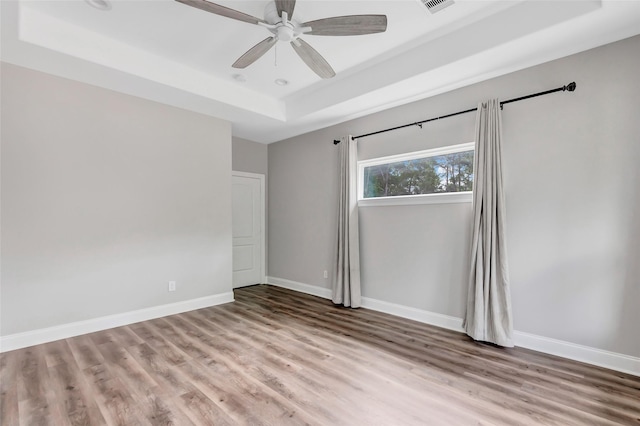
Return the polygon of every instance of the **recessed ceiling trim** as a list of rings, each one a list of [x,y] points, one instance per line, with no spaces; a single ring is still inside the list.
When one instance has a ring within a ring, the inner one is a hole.
[[[99,34],[39,12],[20,1],[19,14],[19,39],[25,42],[138,76],[188,92],[202,96],[275,119],[282,121],[286,120],[284,104],[276,98],[270,97],[238,85],[230,86],[228,81],[153,54]]]
[[[565,2],[559,4],[552,2],[522,2],[487,18],[398,55],[386,61],[357,74],[342,77],[330,86],[315,91],[295,94],[286,99],[289,110],[288,120],[299,118],[304,116],[362,96],[368,97],[372,93],[384,91],[386,87],[392,87],[403,81],[419,75],[441,70],[473,56],[505,44],[505,40],[518,40],[569,19],[585,15],[600,8],[600,1]],[[500,27],[499,22],[525,22],[518,26]],[[452,79],[442,76],[428,87],[446,82]],[[415,86],[413,92],[421,92],[422,87]],[[483,33],[485,37],[477,38],[478,33]],[[438,52],[438,54],[425,54],[425,52]],[[377,97],[383,99],[392,94]],[[379,100],[375,104],[382,104]]]
[[[265,143],[274,142],[448,91],[504,74],[635,35],[640,33],[640,2],[602,1],[556,2],[514,1],[506,7],[479,8],[474,16],[467,14],[449,24],[412,39],[393,54],[385,53],[366,62],[359,62],[339,74],[333,82],[301,83],[298,74],[265,73],[249,74],[246,86],[231,81],[232,69],[227,69],[217,78],[193,61],[189,67],[171,57],[152,54],[147,48],[100,29],[99,20],[107,17],[109,22],[128,5],[134,8],[133,20],[142,11],[131,5],[139,2],[126,2],[108,15],[95,13],[82,3],[76,8],[82,16],[100,18],[91,25],[84,25],[85,21],[67,21],[58,8],[51,10],[43,6],[52,2],[0,1],[2,26],[2,61],[209,115],[231,121],[234,136]],[[555,6],[551,16],[561,13],[555,24],[531,14],[514,25],[507,10],[541,6],[542,13],[546,2]],[[468,3],[458,2],[451,12],[433,17],[434,22],[459,13]],[[297,80],[285,88],[274,86],[275,78],[293,79]],[[168,5],[175,2],[151,2],[167,12],[174,13]],[[528,28],[517,35],[504,29],[512,26]],[[470,45],[477,47],[456,56],[455,52]],[[424,7],[415,0],[411,0],[414,10],[422,11]],[[482,23],[485,28],[478,27],[469,36],[469,27]],[[439,62],[426,53],[436,49]],[[210,49],[205,42],[200,48],[206,54]],[[586,5],[592,9],[575,12]],[[45,39],[59,37],[55,42]],[[79,2],[62,2],[67,5]]]

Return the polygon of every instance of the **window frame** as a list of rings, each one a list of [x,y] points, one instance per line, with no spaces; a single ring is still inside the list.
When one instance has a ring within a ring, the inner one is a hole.
[[[472,202],[473,196],[473,191],[452,192],[378,197],[364,198],[364,169],[368,167],[397,162],[413,160],[468,151],[474,151],[475,157],[475,142],[470,142],[461,144],[445,146],[431,149],[387,156],[374,158],[366,160],[361,160],[357,162],[357,193],[358,203],[359,207],[394,205],[431,204],[456,203],[465,203]]]

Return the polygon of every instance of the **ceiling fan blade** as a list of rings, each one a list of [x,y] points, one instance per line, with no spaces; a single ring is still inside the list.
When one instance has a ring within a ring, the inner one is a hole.
[[[316,35],[335,36],[363,35],[384,32],[387,27],[387,19],[386,15],[354,15],[350,16],[343,16],[327,18],[306,22],[301,25],[303,27],[311,27],[312,30],[306,34]]]
[[[282,17],[282,13],[283,11],[287,12],[288,18],[290,20],[293,14],[294,8],[295,8],[296,0],[275,0],[276,5],[278,14],[278,16]]]
[[[295,51],[306,64],[312,70],[319,76],[324,79],[335,77],[335,72],[326,60],[314,49],[302,39],[299,38],[291,42],[291,44]]]
[[[274,37],[268,37],[262,41],[257,44],[246,52],[231,66],[234,68],[245,68],[253,63],[262,56],[268,51],[277,43],[277,39]]]
[[[175,0],[186,5],[202,10],[222,16],[233,19],[257,25],[260,22],[264,22],[263,20],[236,10],[204,0]]]

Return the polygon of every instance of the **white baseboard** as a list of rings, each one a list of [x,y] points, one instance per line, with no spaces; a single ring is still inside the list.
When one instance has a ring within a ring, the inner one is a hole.
[[[275,277],[267,276],[265,281],[269,284],[280,287],[316,296],[327,299],[331,299],[332,295],[332,290],[327,288],[320,287],[289,280]]]
[[[599,349],[518,331],[514,331],[514,344],[517,346],[594,365],[634,375],[640,376],[640,358]],[[464,333],[462,326],[462,319],[450,316],[370,298],[362,297],[362,307],[381,312]],[[273,277],[267,277],[267,283],[277,286],[329,299],[331,298],[331,290],[289,280]]]
[[[233,291],[169,304],[112,315],[40,329],[3,336],[0,336],[0,353],[44,343],[131,324],[139,322],[199,309],[235,301]]]
[[[362,297],[362,307],[381,312],[417,321],[424,323],[459,332],[464,332],[462,325],[462,319],[446,315],[397,304],[382,301],[366,297]]]
[[[514,331],[514,344],[517,346],[586,363],[638,376],[640,376],[640,358],[577,344],[518,331]]]

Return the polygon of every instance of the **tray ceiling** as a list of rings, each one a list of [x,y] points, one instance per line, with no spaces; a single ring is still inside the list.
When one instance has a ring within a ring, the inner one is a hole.
[[[363,1],[298,0],[293,18],[300,22],[335,16],[358,14],[385,14],[388,18],[387,32],[363,36],[331,37],[306,35],[302,37],[325,57],[338,74],[332,79],[322,80],[307,67],[286,43],[281,43],[243,71],[232,68],[231,64],[248,49],[269,35],[267,29],[208,13],[171,0],[111,0],[111,10],[101,11],[82,1],[22,1],[2,0],[2,60],[42,71],[226,119],[233,123],[233,135],[264,143],[270,143],[397,105],[420,99],[640,33],[640,1],[462,1],[432,15],[419,0]],[[262,18],[268,1],[217,1],[217,3]],[[284,86],[276,84],[276,80],[288,81]]]

